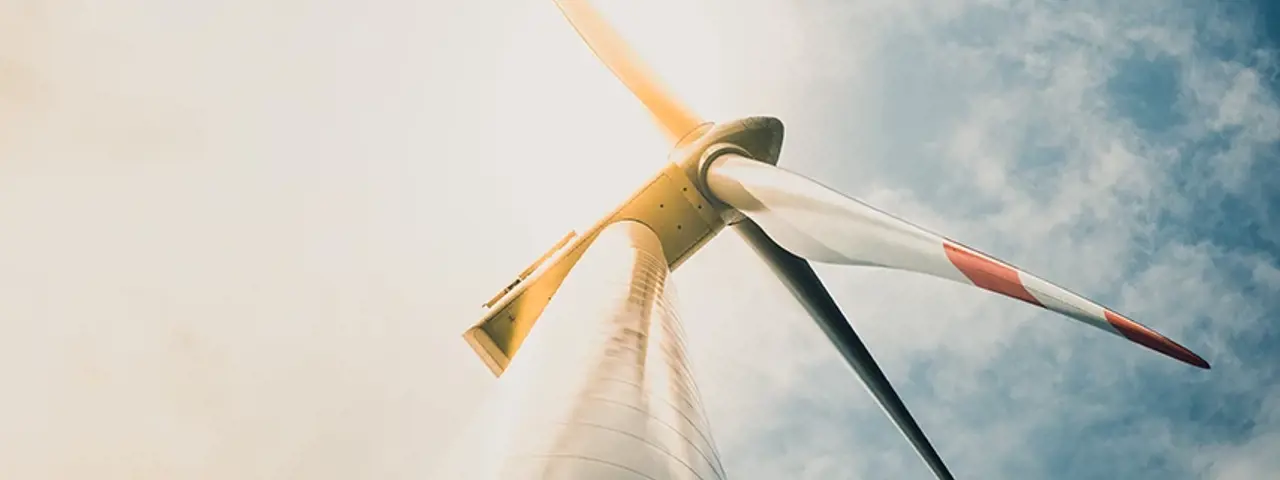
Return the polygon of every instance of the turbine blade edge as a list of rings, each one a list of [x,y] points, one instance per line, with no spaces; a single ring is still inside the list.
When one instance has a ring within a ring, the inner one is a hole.
[[[706,122],[669,92],[610,25],[602,18],[597,10],[586,0],[554,0],[557,6],[579,35],[600,61],[645,105],[673,145],[679,145],[683,139]]]
[[[790,253],[777,244],[752,220],[747,219],[735,224],[734,228],[763,260],[807,311],[859,377],[863,384],[936,476],[942,480],[950,480],[954,478],[940,456],[913,417],[893,387],[808,262]]]

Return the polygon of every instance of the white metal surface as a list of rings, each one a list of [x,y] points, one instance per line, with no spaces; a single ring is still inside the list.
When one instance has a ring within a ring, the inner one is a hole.
[[[498,402],[489,408],[488,448],[483,460],[475,459],[459,478],[491,480],[595,479],[724,480],[724,475],[689,367],[681,328],[667,280],[668,269],[657,234],[639,222],[621,221],[606,227],[592,243],[549,304],[516,359],[498,381]]]

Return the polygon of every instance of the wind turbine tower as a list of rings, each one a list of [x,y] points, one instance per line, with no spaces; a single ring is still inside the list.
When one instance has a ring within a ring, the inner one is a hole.
[[[812,317],[932,471],[940,479],[954,478],[808,263],[812,261],[913,271],[971,285],[1055,312],[1200,368],[1210,368],[1205,359],[1158,333],[1092,301],[981,252],[886,213],[777,166],[783,137],[783,124],[773,117],[752,117],[716,124],[703,120],[669,94],[585,0],[555,0],[558,7],[594,53],[650,111],[672,145],[669,163],[627,199],[581,234],[571,232],[485,304],[486,313],[463,337],[499,379],[498,404],[484,414],[496,419],[483,460],[472,461],[458,476],[478,480],[552,480],[620,479],[637,480],[722,480],[726,478],[686,355],[686,344],[668,275],[727,226],[743,237]]]

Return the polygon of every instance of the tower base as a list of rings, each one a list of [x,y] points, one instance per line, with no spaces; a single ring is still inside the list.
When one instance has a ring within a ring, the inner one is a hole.
[[[484,435],[488,447],[481,456],[471,460],[451,478],[482,480],[721,480],[725,477],[687,360],[683,330],[673,304],[673,294],[666,281],[669,273],[660,241],[651,228],[634,221],[620,221],[605,227],[574,267],[521,348],[521,352],[498,381],[495,402],[481,414],[487,419]]]

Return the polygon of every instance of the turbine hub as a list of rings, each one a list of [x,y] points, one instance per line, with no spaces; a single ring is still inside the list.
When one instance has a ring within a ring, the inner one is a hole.
[[[784,132],[783,123],[775,117],[753,116],[715,125],[705,125],[700,128],[700,136],[676,148],[669,159],[683,170],[688,178],[695,184],[702,195],[717,211],[726,225],[731,225],[745,218],[740,212],[715,197],[705,182],[707,168],[716,157],[729,152],[775,166],[779,160]]]

